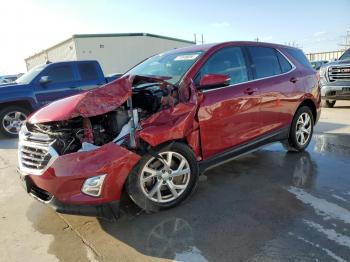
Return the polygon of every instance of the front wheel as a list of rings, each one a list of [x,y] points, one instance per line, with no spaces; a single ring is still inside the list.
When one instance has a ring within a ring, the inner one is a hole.
[[[27,109],[17,106],[10,106],[0,110],[0,133],[6,136],[11,138],[15,138],[17,137],[21,127],[24,122],[27,118],[29,112]]]
[[[161,209],[170,208],[174,207],[179,204],[189,196],[197,184],[199,172],[197,161],[191,149],[185,144],[175,142],[157,149],[152,154],[146,154],[132,172],[128,178],[126,186],[127,191],[131,199],[141,208],[147,211],[155,212]]]
[[[290,130],[289,137],[287,140],[282,142],[282,146],[289,151],[304,151],[309,144],[311,140],[313,134],[313,130],[314,122],[313,115],[309,107],[305,106],[299,108],[296,113],[293,119]]]
[[[336,100],[323,100],[322,102],[322,106],[328,108],[333,108],[336,102]]]

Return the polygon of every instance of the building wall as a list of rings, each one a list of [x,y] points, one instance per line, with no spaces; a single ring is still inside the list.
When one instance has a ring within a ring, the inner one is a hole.
[[[46,63],[46,61],[56,62],[61,61],[65,61],[76,60],[77,58],[76,53],[75,44],[72,38],[69,39],[54,46],[41,52],[34,55],[26,59],[25,60],[27,68],[27,70],[29,70],[34,67],[38,65]]]
[[[86,60],[90,59],[99,61],[103,70],[106,75],[116,73],[123,73],[141,61],[153,55],[169,50],[192,45],[193,44],[189,43],[173,40],[147,36],[115,36],[111,37],[89,37],[75,38],[77,51],[77,60]]]
[[[309,60],[310,61],[327,60],[329,61],[332,60],[338,59],[344,52],[344,50],[339,50],[339,51],[321,52],[316,53],[312,53],[306,54],[306,55]]]

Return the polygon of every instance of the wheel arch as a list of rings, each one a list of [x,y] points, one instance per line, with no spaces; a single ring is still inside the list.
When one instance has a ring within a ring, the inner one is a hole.
[[[19,101],[15,101],[5,102],[0,104],[0,110],[2,110],[7,107],[11,106],[15,106],[24,107],[22,108],[26,109],[31,112],[34,110],[31,103],[29,101],[25,100],[21,100]]]
[[[309,107],[312,113],[314,122],[315,123],[317,119],[317,111],[315,103],[310,99],[307,99],[303,100],[295,111],[294,115],[301,107],[305,106]]]

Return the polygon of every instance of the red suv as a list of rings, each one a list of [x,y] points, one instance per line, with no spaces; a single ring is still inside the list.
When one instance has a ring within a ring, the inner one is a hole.
[[[319,79],[301,50],[281,45],[252,42],[229,42],[182,48],[156,55],[138,64],[119,79],[102,87],[54,102],[34,113],[21,129],[19,144],[19,173],[27,191],[37,199],[54,207],[59,212],[117,218],[121,194],[125,191],[138,206],[149,211],[173,207],[188,197],[195,187],[199,175],[207,169],[242,154],[272,142],[281,141],[287,150],[302,151],[307,147],[313,134],[313,127],[320,115],[320,96]]]

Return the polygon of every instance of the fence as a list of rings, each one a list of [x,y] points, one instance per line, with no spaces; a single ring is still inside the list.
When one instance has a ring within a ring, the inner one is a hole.
[[[324,52],[312,53],[306,54],[306,55],[310,62],[311,61],[325,60],[329,61],[337,59],[344,53],[344,50],[341,50],[337,51],[332,51]]]

